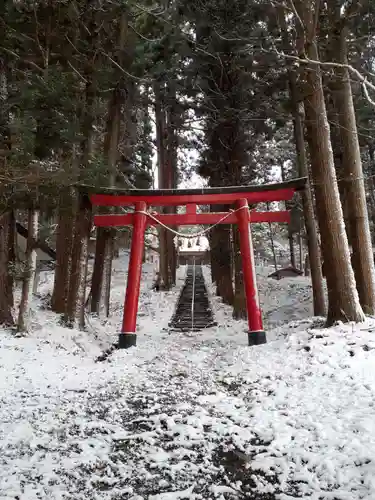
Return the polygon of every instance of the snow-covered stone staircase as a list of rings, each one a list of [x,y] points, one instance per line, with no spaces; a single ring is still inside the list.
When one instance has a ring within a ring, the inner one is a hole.
[[[186,280],[181,292],[176,309],[169,326],[172,331],[199,331],[217,325],[214,320],[212,311],[209,302],[208,296],[201,265],[189,265],[187,271]]]

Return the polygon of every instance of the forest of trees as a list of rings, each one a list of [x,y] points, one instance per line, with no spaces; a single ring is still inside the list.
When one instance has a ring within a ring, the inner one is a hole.
[[[0,14],[0,322],[27,332],[27,315],[35,257],[35,242],[38,238],[53,242],[57,253],[54,288],[50,305],[67,325],[84,328],[86,312],[108,315],[112,264],[118,235],[112,230],[100,228],[96,233],[96,249],[92,277],[88,283],[88,240],[92,225],[91,209],[78,197],[75,186],[86,183],[95,187],[152,188],[155,178],[160,188],[176,188],[180,179],[195,170],[211,187],[269,182],[274,166],[280,166],[284,180],[305,175],[310,179],[300,204],[304,219],[303,239],[308,250],[315,314],[327,317],[327,326],[337,321],[360,321],[375,313],[375,275],[372,242],[375,237],[375,69],[375,0],[316,0],[50,0],[2,0]],[[234,318],[246,316],[237,228],[221,224],[209,231],[212,276],[223,302],[232,305]],[[159,235],[161,289],[167,289],[175,283],[176,256],[172,234],[161,228]],[[18,266],[15,248],[15,220],[23,220],[29,229],[25,266]],[[14,284],[20,276],[24,280],[18,318],[14,314]],[[191,162],[191,151],[199,158]],[[291,251],[291,264],[297,259]],[[214,212],[224,207],[212,206]]]

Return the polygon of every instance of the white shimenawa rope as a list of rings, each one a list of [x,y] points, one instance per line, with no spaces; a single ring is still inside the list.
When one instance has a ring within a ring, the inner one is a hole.
[[[243,209],[249,209],[248,205],[245,205],[234,210],[232,209],[214,224],[196,233],[192,234],[180,233],[168,226],[163,223],[156,217],[147,211],[139,210],[134,211],[133,213],[143,214],[147,216],[169,231],[177,236],[182,237],[187,239],[191,239],[199,237],[204,235],[212,229],[227,219],[231,215]],[[194,324],[194,309],[195,279],[195,256],[193,262],[193,284],[192,293],[191,316],[191,329],[193,332]]]
[[[195,255],[193,258],[193,278],[192,295],[191,314],[191,330],[193,333],[194,329],[194,306],[195,284],[195,268],[196,270],[195,263]]]
[[[246,205],[233,210],[232,209],[226,214],[218,221],[214,224],[196,233],[192,234],[181,233],[164,224],[156,217],[147,211],[140,210],[132,212],[134,214],[143,214],[147,216],[169,231],[177,236],[182,237],[187,239],[191,239],[199,237],[204,235],[219,224],[221,223],[231,215],[243,209],[249,209],[248,205]]]

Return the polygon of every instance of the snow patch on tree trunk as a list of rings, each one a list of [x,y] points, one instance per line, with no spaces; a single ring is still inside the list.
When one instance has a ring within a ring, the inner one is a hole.
[[[19,332],[28,332],[30,325],[30,302],[33,291],[37,259],[37,251],[36,244],[38,236],[39,210],[34,209],[29,209],[28,214],[28,233],[26,253],[24,276],[23,280],[21,300],[19,308],[18,321],[17,328]]]

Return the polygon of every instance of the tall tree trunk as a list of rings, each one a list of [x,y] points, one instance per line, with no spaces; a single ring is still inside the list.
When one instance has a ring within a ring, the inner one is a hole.
[[[288,237],[290,256],[290,262],[292,267],[296,268],[296,259],[294,247],[294,243],[292,229],[290,224],[288,224]],[[284,164],[282,162],[281,164],[281,168],[282,180],[285,181],[286,179]],[[285,201],[285,210],[290,210],[291,208],[291,204],[289,201]]]
[[[343,210],[345,227],[349,242],[351,239],[349,213],[350,209],[346,192],[346,188],[345,173],[343,167],[343,148],[338,115],[334,101],[335,85],[337,84],[331,75],[325,75],[325,79],[323,76],[323,84],[325,89],[325,97],[327,112],[327,116],[330,127],[331,141],[334,160],[341,204]],[[334,60],[334,48],[327,53],[328,60]]]
[[[13,280],[12,265],[14,264],[15,254],[14,244],[15,236],[15,223],[13,211],[8,211],[0,215],[0,324],[5,325],[13,325],[13,318],[12,314],[13,302]],[[5,61],[0,55],[0,170],[4,176],[9,175],[8,168],[8,156],[11,150],[11,137],[9,125],[9,113],[7,112],[8,90],[8,77],[7,73],[8,69]],[[0,187],[0,196],[1,194],[1,185]]]
[[[37,258],[36,242],[38,237],[38,231],[39,211],[31,207],[28,211],[28,233],[25,263],[26,268],[24,272],[21,299],[19,309],[17,328],[18,332],[27,332],[29,328],[30,316],[30,302],[32,295],[35,274],[36,270]]]
[[[307,253],[305,257],[304,269],[301,268],[301,270],[303,270],[305,276],[310,276],[311,272],[310,265],[309,254]]]
[[[233,260],[232,260],[234,268],[234,288],[233,311],[232,315],[234,319],[247,319],[247,312],[246,297],[244,287],[244,280],[243,275],[242,260],[240,250],[240,237],[238,227],[237,225],[232,225],[232,239],[233,245],[232,249],[233,253]]]
[[[233,308],[232,317],[235,319],[247,319],[247,311],[246,296],[244,284],[242,257],[240,247],[240,235],[237,223],[236,225],[232,225],[232,256],[231,267],[234,271],[234,287]],[[231,173],[231,177],[230,184],[238,186],[242,184],[242,177],[241,160],[243,144],[236,141],[232,150]],[[250,226],[248,231],[251,231]]]
[[[372,144],[368,144],[368,153],[370,161],[370,176],[368,179],[368,190],[370,194],[371,205],[371,211],[372,233],[372,242],[375,243],[375,177],[374,179],[375,171],[375,152]]]
[[[348,214],[350,222],[350,230],[349,237],[353,252],[353,265],[360,302],[365,314],[375,314],[375,271],[367,207],[365,188],[354,106],[349,73],[347,67],[335,68],[337,78],[334,96],[338,117],[343,150],[343,168],[345,175],[346,196],[350,209]],[[344,27],[341,31],[337,51],[339,62],[344,65],[348,64],[347,57],[347,31]]]
[[[304,261],[304,253],[303,240],[301,228],[300,229],[298,234],[299,250],[299,266],[301,271],[303,271]]]
[[[315,316],[325,316],[326,312],[325,297],[323,283],[322,266],[319,241],[315,218],[313,201],[310,183],[308,183],[305,189],[302,193],[302,200],[309,258],[309,268],[311,273],[313,292],[313,307]],[[304,106],[300,101],[295,71],[289,72],[291,101],[293,113],[294,135],[296,148],[298,168],[298,172],[301,177],[309,177],[305,148],[304,132],[303,128],[304,112]]]
[[[277,257],[274,242],[274,240],[272,228],[272,224],[270,222],[268,223],[269,229],[269,233],[271,245],[271,248],[273,259],[275,271],[276,273],[278,270],[277,261]]]
[[[98,315],[100,314],[101,304],[105,303],[109,303],[109,299],[105,297],[108,296],[110,284],[110,279],[108,275],[111,271],[111,262],[108,261],[108,249],[114,248],[113,247],[111,240],[113,236],[112,232],[108,228],[99,227],[96,232],[96,243],[90,294],[91,299],[90,308],[91,312]],[[105,286],[102,285],[106,282]]]
[[[290,263],[292,267],[296,268],[296,258],[294,245],[294,241],[293,234],[291,231],[290,225],[288,228],[288,235],[289,249],[290,259]]]
[[[177,102],[176,87],[175,83],[171,81],[168,85],[168,106],[166,116],[167,114],[167,143],[168,147],[167,152],[167,160],[166,165],[167,171],[166,176],[168,180],[168,185],[166,187],[170,189],[177,188],[178,154],[178,135],[177,131],[178,127],[178,117]],[[175,243],[175,235],[169,231],[167,236],[169,268],[172,285],[176,283],[177,255]],[[172,206],[168,208],[170,213],[177,213],[177,207]],[[172,229],[176,229],[174,226]]]
[[[215,251],[212,250],[215,246],[215,234],[213,229],[211,229],[208,234],[209,240],[210,255],[210,259],[211,277],[212,283],[217,285],[218,275],[217,263]],[[210,207],[210,211],[214,212],[215,211],[214,206]]]
[[[112,274],[113,263],[114,253],[115,235],[114,230],[109,230],[108,239],[105,248],[103,270],[103,282],[102,287],[104,291],[101,296],[100,309],[103,309],[105,316],[108,317],[110,309],[110,294]]]
[[[73,226],[74,222],[72,209],[73,199],[70,190],[61,195],[60,199],[58,217],[56,245],[56,261],[54,285],[51,302],[51,307],[54,312],[61,314],[65,313],[67,300],[69,289],[69,282],[71,259],[71,253],[73,238]]]
[[[112,263],[114,255],[114,242],[115,234],[114,230],[107,230],[101,231],[97,230],[97,249],[103,249],[103,253],[96,253],[94,267],[96,271],[92,286],[96,286],[98,290],[91,290],[92,301],[96,301],[90,309],[94,312],[99,313],[99,303],[103,304],[105,315],[109,315]],[[122,73],[118,73],[119,80],[112,93],[109,103],[108,115],[104,143],[104,155],[107,162],[109,177],[109,187],[115,187],[117,179],[117,166],[119,155],[118,150],[122,117],[122,108],[124,104],[125,88],[125,80]],[[116,58],[119,65],[125,65],[130,61],[125,61],[125,45],[128,38],[128,17],[123,7],[120,13],[117,44],[118,50]],[[98,292],[100,298],[98,301]]]
[[[162,93],[160,89],[160,85],[157,81],[154,86],[155,100],[156,137],[158,161],[158,180],[159,188],[164,188],[167,183],[166,174],[167,151],[165,142],[166,130],[165,112],[163,105]],[[160,290],[169,290],[171,283],[169,269],[168,246],[168,238],[167,231],[164,227],[158,226],[160,258],[159,256],[159,268]]]
[[[99,227],[96,231],[96,238],[95,255],[92,279],[91,290],[91,301],[90,308],[91,312],[95,314],[99,314],[100,310],[100,304],[102,284],[103,280],[104,260],[107,245],[107,241],[110,235],[108,228]]]
[[[305,101],[306,121],[312,168],[312,175],[314,186],[319,225],[321,234],[323,256],[325,265],[328,293],[328,310],[327,325],[331,325],[336,321],[364,321],[364,315],[360,304],[353,271],[351,265],[349,247],[343,219],[343,213],[340,201],[330,137],[330,132],[327,117],[320,68],[316,65],[309,65],[305,70],[306,90]],[[318,60],[318,52],[315,39],[306,45],[307,56],[313,60]],[[306,15],[307,10],[302,15]]]
[[[5,59],[0,55],[0,169],[4,177],[11,174],[8,171],[8,156],[11,150],[11,136],[9,124],[8,99],[8,68]],[[11,182],[11,177],[9,177],[9,182]]]
[[[92,224],[91,215],[91,205],[84,208],[85,212],[83,218],[80,222],[83,224],[82,233],[81,255],[80,270],[80,280],[78,290],[77,304],[78,312],[78,326],[80,330],[84,330],[85,326],[86,298],[86,294],[88,270],[89,243]]]
[[[234,303],[234,295],[232,279],[231,252],[230,229],[230,225],[222,224],[212,228],[212,244],[211,251],[212,257],[215,261],[215,267],[217,274],[216,279],[217,295],[221,297],[224,303],[231,305]],[[216,207],[216,210],[222,210],[223,207]]]
[[[109,108],[107,124],[107,130],[104,145],[104,153],[107,160],[110,180],[109,184],[113,188],[116,184],[116,167],[118,159],[118,148],[120,132],[121,114],[121,109],[123,102],[123,92],[120,85],[113,93]],[[110,229],[105,238],[106,245],[105,250],[105,257],[103,263],[103,278],[101,290],[101,302],[104,307],[104,312],[105,316],[109,316],[110,293],[111,285],[112,263],[114,255],[114,247],[115,231]]]
[[[71,255],[71,267],[67,305],[65,313],[65,319],[66,323],[73,327],[78,319],[79,327],[83,331],[85,324],[86,286],[88,266],[88,248],[91,225],[91,204],[87,197],[80,193],[75,200],[76,209],[74,225],[74,232]],[[91,66],[88,66],[85,74],[86,78],[86,87],[84,108],[81,125],[82,133],[82,140],[80,146],[80,154],[81,160],[78,175],[78,179],[82,178],[83,171],[89,167],[93,151],[93,139],[94,107],[96,100],[96,87],[93,77],[93,72]]]
[[[9,215],[9,227],[8,250],[8,261],[10,269],[15,264],[16,260],[16,244],[17,238],[16,223],[15,212],[12,210]],[[14,282],[14,277],[12,273],[9,273],[9,268],[8,269],[7,290],[6,294],[9,298],[9,303],[12,308],[14,307],[14,298],[13,294]]]
[[[84,327],[84,312],[87,270],[87,252],[91,221],[91,206],[88,197],[81,195],[76,204],[76,213],[74,229],[74,237],[72,251],[72,260],[70,278],[70,283],[65,318],[66,323],[71,327],[75,326],[76,319],[79,319],[79,325],[82,330]]]
[[[14,324],[12,313],[13,303],[13,284],[12,265],[14,262],[14,255],[15,223],[13,211],[8,211],[0,216],[0,325],[10,326]]]
[[[325,297],[323,282],[322,265],[320,247],[315,218],[313,199],[310,182],[308,182],[301,196],[303,208],[304,218],[307,239],[309,272],[311,272],[313,295],[313,307],[315,316],[325,316],[326,312]],[[296,149],[298,172],[299,176],[310,178],[307,163],[304,133],[304,120],[305,112],[303,100],[297,81],[297,74],[295,70],[288,70],[290,98],[293,119],[294,137]],[[278,18],[285,51],[288,52],[291,47],[288,37],[288,31],[286,22],[284,9],[277,7]],[[300,36],[296,43],[303,45],[304,36]],[[302,10],[303,6],[300,1],[299,8]]]
[[[76,298],[78,311],[78,325],[80,330],[84,330],[85,326],[86,293],[88,270],[89,244],[92,224],[91,203],[84,197],[79,197],[79,205],[81,212],[76,227],[75,237],[81,247],[79,251],[80,256],[79,271],[80,275],[77,296]],[[87,83],[86,84],[86,97],[84,118],[82,127],[83,131],[83,140],[81,144],[82,157],[81,170],[89,167],[92,159],[94,147],[95,106],[97,98],[97,91],[96,84],[91,65],[86,72]]]
[[[368,180],[370,195],[370,204],[371,212],[370,210],[371,227],[370,227],[372,242],[373,246],[375,243],[375,183],[373,179]]]

